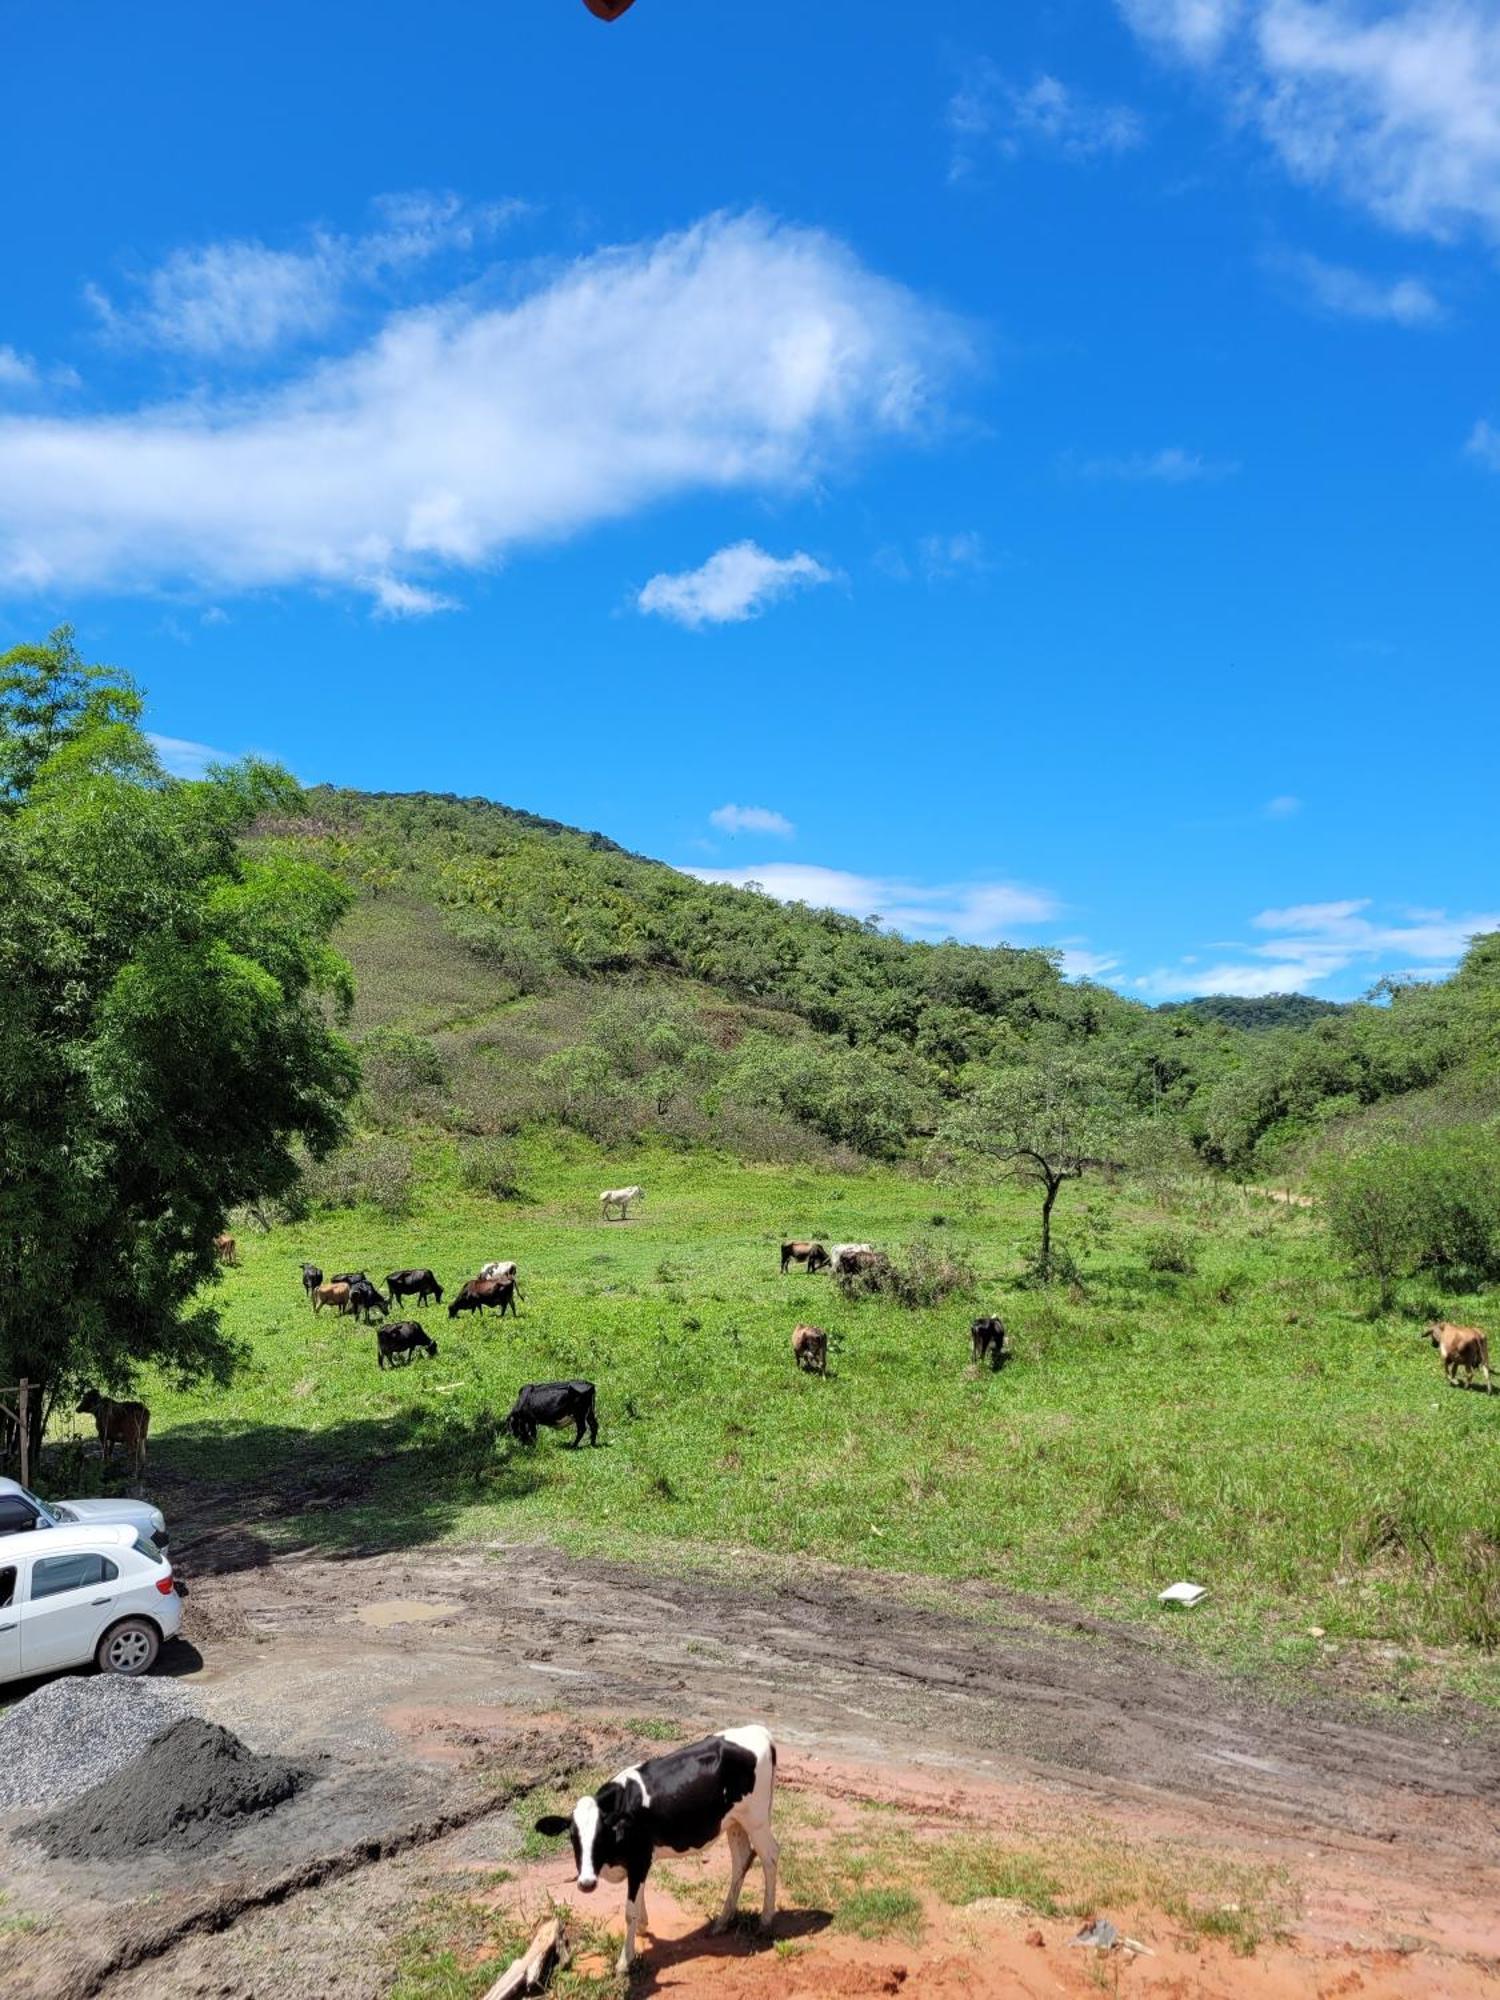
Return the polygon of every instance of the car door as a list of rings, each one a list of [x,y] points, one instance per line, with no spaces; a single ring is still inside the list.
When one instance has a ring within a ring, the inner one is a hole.
[[[88,1661],[110,1617],[112,1606],[121,1589],[118,1564],[99,1552],[75,1549],[56,1555],[36,1555],[31,1561],[29,1587],[19,1610],[21,1669],[26,1675]]]
[[[0,1563],[0,1682],[20,1675],[20,1640],[18,1598],[20,1589],[18,1566]]]

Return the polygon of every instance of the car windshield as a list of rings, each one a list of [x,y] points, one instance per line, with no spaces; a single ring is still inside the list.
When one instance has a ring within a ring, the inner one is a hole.
[[[74,1518],[67,1513],[66,1509],[50,1505],[23,1487],[20,1491],[22,1496],[39,1512],[38,1527],[54,1527],[65,1521]]]

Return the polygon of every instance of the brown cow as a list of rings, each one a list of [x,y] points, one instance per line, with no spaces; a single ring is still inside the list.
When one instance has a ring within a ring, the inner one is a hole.
[[[341,1317],[350,1311],[351,1287],[348,1282],[336,1281],[316,1286],[311,1293],[314,1312],[320,1312],[325,1305],[334,1305]]]
[[[830,1260],[827,1250],[821,1243],[813,1241],[794,1241],[780,1245],[780,1266],[783,1276],[792,1262],[805,1264],[807,1271],[811,1274],[828,1267]]]
[[[1482,1330],[1444,1322],[1434,1322],[1425,1327],[1426,1336],[1439,1351],[1448,1381],[1457,1387],[1457,1372],[1460,1367],[1465,1370],[1465,1386],[1472,1387],[1476,1368],[1483,1374],[1486,1393],[1494,1393],[1488,1358],[1487,1337]]]
[[[103,1450],[104,1464],[108,1464],[115,1443],[123,1444],[130,1453],[134,1474],[138,1478],[144,1466],[150,1418],[149,1409],[142,1403],[131,1401],[113,1401],[91,1388],[81,1398],[76,1413],[93,1415]]]
[[[823,1329],[803,1324],[795,1328],[792,1337],[792,1349],[796,1366],[804,1371],[826,1376],[828,1356],[828,1335]]]
[[[222,1264],[233,1267],[238,1265],[239,1261],[236,1239],[231,1234],[221,1234],[214,1239],[214,1247],[217,1259]]]
[[[448,1306],[449,1320],[457,1318],[460,1313],[483,1310],[487,1307],[494,1308],[502,1319],[508,1310],[513,1317],[517,1316],[516,1304],[517,1286],[514,1277],[493,1280],[473,1279],[466,1282]]]

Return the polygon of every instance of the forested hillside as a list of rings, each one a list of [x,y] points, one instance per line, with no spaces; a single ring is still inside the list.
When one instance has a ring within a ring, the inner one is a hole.
[[[993,1075],[1072,1051],[1108,1080],[1117,1128],[1214,1169],[1256,1178],[1306,1170],[1330,1134],[1342,1143],[1369,1118],[1481,1127],[1500,1107],[1500,937],[1479,938],[1450,982],[1392,988],[1375,1001],[1336,1007],[1290,995],[1259,1002],[1220,998],[1155,1010],[1093,983],[1068,983],[1047,951],[908,942],[869,922],[696,881],[606,839],[486,801],[422,795],[375,796],[318,788],[299,817],[264,819],[257,838],[319,859],[359,893],[342,939],[361,978],[357,1018],[372,1118],[392,1126],[447,1129],[470,1141],[505,1139],[536,1123],[562,1124],[614,1145],[633,1136],[715,1143],[749,1158],[909,1157],[942,1132],[955,1106]]]

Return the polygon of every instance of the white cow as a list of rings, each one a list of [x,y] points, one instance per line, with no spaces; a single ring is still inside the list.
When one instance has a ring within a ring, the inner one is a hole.
[[[492,1261],[484,1265],[478,1274],[480,1279],[487,1280],[506,1278],[515,1279],[518,1274],[516,1261]]]
[[[609,1219],[611,1208],[619,1208],[621,1221],[628,1219],[628,1207],[631,1202],[638,1202],[644,1200],[644,1189],[637,1185],[602,1193],[600,1198],[604,1219]]]
[[[848,1274],[865,1267],[864,1259],[874,1259],[878,1254],[870,1243],[850,1243],[833,1245],[830,1252],[831,1265],[835,1274]]]

